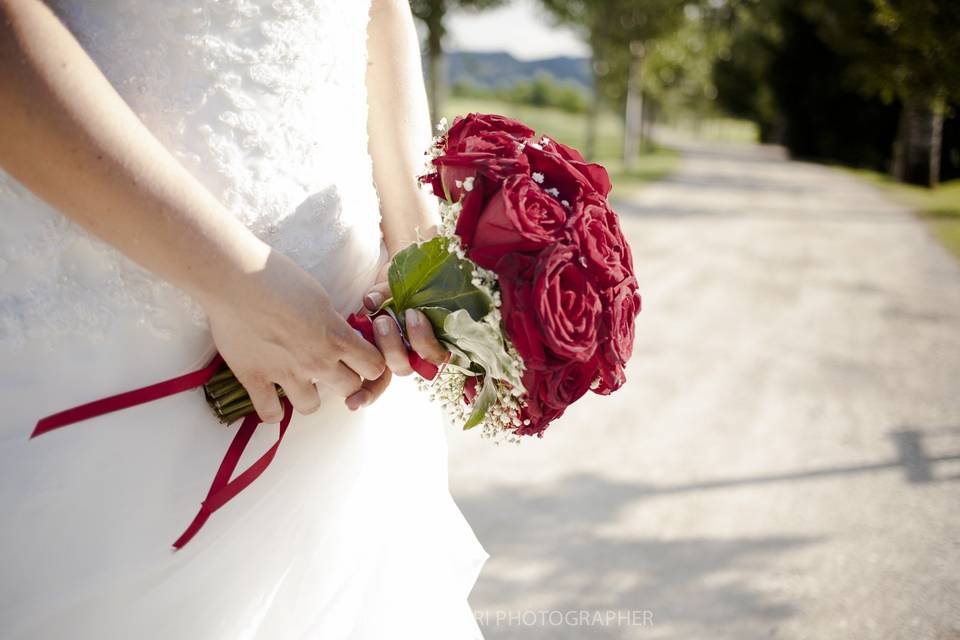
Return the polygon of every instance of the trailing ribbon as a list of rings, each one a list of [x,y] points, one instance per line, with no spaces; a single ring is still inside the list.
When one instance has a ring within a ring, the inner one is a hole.
[[[30,437],[31,439],[61,427],[149,402],[201,386],[212,377],[223,363],[222,357],[218,353],[209,364],[202,369],[148,386],[94,401],[40,419]]]
[[[287,398],[281,398],[284,413],[276,443],[247,469],[231,481],[231,477],[248,443],[261,420],[257,414],[250,414],[244,419],[220,465],[206,498],[201,504],[200,510],[183,534],[172,544],[176,550],[186,545],[201,528],[211,514],[223,506],[260,476],[272,460],[286,432],[292,417],[292,406]],[[218,371],[224,362],[218,353],[207,366],[195,371],[151,385],[94,401],[45,417],[38,422],[30,437],[36,437],[65,426],[103,415],[146,403],[202,386]]]
[[[231,481],[230,479],[252,435],[261,422],[256,412],[245,417],[218,469],[206,498],[201,504],[201,508],[186,530],[173,544],[174,549],[179,549],[186,545],[203,526],[211,514],[226,504],[262,474],[273,459],[292,419],[293,408],[288,398],[282,397],[281,401],[284,411],[277,440],[268,451],[243,472]]]
[[[258,460],[232,480],[232,476],[255,430],[262,422],[256,413],[245,416],[217,470],[207,495],[190,525],[172,545],[176,550],[185,546],[200,530],[212,514],[226,504],[258,478],[271,463],[287,431],[292,418],[293,408],[288,398],[281,397],[284,412],[276,442]],[[110,413],[136,406],[203,386],[214,376],[224,363],[223,358],[217,353],[208,365],[198,370],[144,387],[107,397],[62,411],[40,419],[30,436],[31,439],[59,428]],[[371,317],[365,314],[352,314],[346,321],[369,342],[375,344]],[[433,379],[439,369],[410,349],[408,357],[411,367],[420,375],[427,379]]]

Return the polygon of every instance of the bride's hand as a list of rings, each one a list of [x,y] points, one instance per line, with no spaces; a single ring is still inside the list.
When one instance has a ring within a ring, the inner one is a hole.
[[[384,378],[385,362],[378,350],[358,336],[337,313],[320,283],[288,258],[272,250],[263,269],[240,276],[232,283],[225,283],[217,297],[203,302],[210,319],[214,340],[222,356],[248,392],[259,416],[267,423],[279,423],[283,414],[274,384],[280,385],[298,413],[311,413],[319,407],[320,399],[314,381],[332,389],[340,396],[348,397],[361,390],[363,379],[374,381]],[[348,408],[355,409],[360,405],[347,401]]]
[[[412,371],[408,359],[408,352],[396,322],[387,315],[381,315],[373,321],[376,344],[384,356],[388,368],[394,373],[401,376],[409,375]],[[448,352],[436,338],[431,323],[421,311],[409,308],[405,313],[405,321],[407,332],[407,338],[412,348],[423,358],[438,366],[446,360]],[[387,279],[388,265],[383,268],[376,283],[363,299],[364,305],[368,311],[375,312],[390,295]]]

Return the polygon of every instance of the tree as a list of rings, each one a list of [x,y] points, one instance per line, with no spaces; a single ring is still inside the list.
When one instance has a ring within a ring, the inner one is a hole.
[[[786,144],[784,115],[778,103],[778,95],[771,80],[771,70],[774,61],[783,48],[782,0],[764,2],[739,2],[729,4],[722,29],[728,39],[711,62],[712,83],[717,87],[719,107],[729,115],[753,121],[758,125],[761,141]]]
[[[593,99],[588,117],[586,153],[591,156],[595,155],[597,122],[601,103],[605,97],[619,106],[624,114],[624,167],[629,170],[635,161],[638,150],[643,117],[643,81],[644,59],[648,49],[655,39],[678,28],[682,22],[684,0],[541,0],[541,4],[560,22],[570,25],[582,33],[591,49],[592,58]]]
[[[426,29],[427,88],[432,120],[439,120],[446,95],[446,71],[444,60],[443,41],[446,35],[445,21],[449,12],[453,9],[459,8],[475,10],[483,10],[504,4],[507,0],[411,0],[410,4],[413,15],[423,23]]]
[[[684,9],[682,22],[679,28],[655,40],[644,60],[643,91],[647,98],[646,103],[668,113],[692,115],[696,123],[717,112],[717,88],[714,81],[714,62],[729,56],[730,44],[729,15],[730,5],[710,6],[718,3],[705,3],[703,7],[695,4],[687,4]]]
[[[947,105],[960,101],[960,2],[952,0],[806,0],[804,5],[807,15],[819,26],[821,35],[828,44],[851,59],[849,77],[864,94],[878,97],[887,102],[900,101],[902,108],[894,154],[893,173],[899,180],[932,186],[938,184],[943,120]]]

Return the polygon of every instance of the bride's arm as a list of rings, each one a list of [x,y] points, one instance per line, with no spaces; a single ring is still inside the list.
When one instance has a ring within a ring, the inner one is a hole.
[[[272,384],[281,383],[299,411],[315,410],[318,396],[309,379],[317,378],[348,396],[361,385],[358,375],[375,379],[383,370],[383,361],[378,351],[359,338],[332,309],[321,283],[258,239],[181,166],[135,116],[69,32],[41,0],[0,0],[0,167],[59,210],[136,261],[195,296],[209,314],[217,347],[248,389],[261,418],[278,422],[281,409]]]
[[[416,186],[416,176],[424,169],[424,154],[431,141],[431,130],[417,37],[408,2],[401,0],[372,0],[369,28],[367,81],[369,109],[368,124],[370,153],[373,160],[374,178],[381,202],[382,228],[386,245],[391,254],[417,240],[417,232],[426,237],[434,233],[438,218],[435,200]]]
[[[417,36],[408,2],[404,0],[372,0],[368,33],[368,69],[367,73],[369,150],[373,161],[374,178],[380,199],[381,223],[385,243],[391,256],[416,240],[434,235],[439,221],[436,200],[417,187],[416,176],[424,169],[424,154],[431,141],[431,129]],[[375,320],[376,340],[391,370],[402,376],[411,372],[400,335],[395,324],[387,316]],[[445,359],[446,351],[436,339],[425,316],[417,310],[407,310],[407,326],[411,345],[423,357],[436,363]],[[390,290],[382,281],[370,293],[364,302],[374,309]]]

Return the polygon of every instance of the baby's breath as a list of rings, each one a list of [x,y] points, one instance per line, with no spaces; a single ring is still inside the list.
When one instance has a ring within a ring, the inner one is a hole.
[[[530,422],[522,419],[524,404],[522,378],[525,367],[522,359],[502,328],[501,295],[497,274],[470,262],[472,266],[471,283],[488,296],[493,305],[482,321],[494,327],[502,337],[509,362],[503,379],[495,379],[496,399],[488,408],[479,426],[483,437],[490,439],[497,444],[501,442],[520,443],[514,430]],[[432,381],[418,379],[418,384],[455,424],[464,425],[473,413],[473,407],[464,401],[464,390],[468,377],[464,372],[453,367],[443,367]],[[462,210],[461,202],[453,202],[440,198],[438,235],[447,239],[446,248],[460,259],[467,260],[462,241],[456,233],[457,222]],[[436,126],[438,133],[427,153],[425,175],[436,172],[434,159],[445,154],[447,124],[445,118]],[[468,177],[455,182],[455,186],[465,192],[473,191],[475,178]],[[538,183],[543,184],[544,174],[535,173],[533,177]],[[534,148],[541,148],[535,143],[530,143]]]

